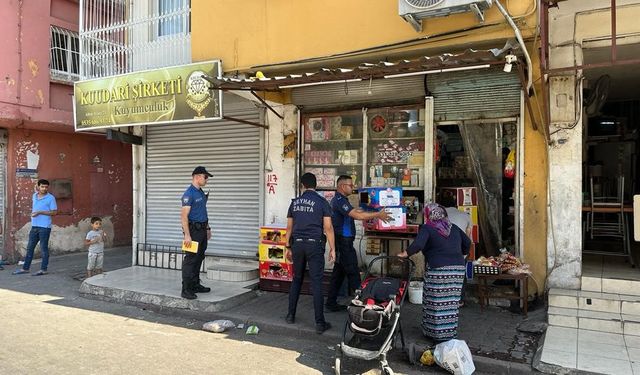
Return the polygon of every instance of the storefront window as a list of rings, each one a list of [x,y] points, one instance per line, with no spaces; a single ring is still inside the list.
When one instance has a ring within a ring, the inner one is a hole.
[[[423,110],[417,107],[400,108],[396,107],[373,109],[367,111],[367,173],[369,186],[401,186],[406,189],[410,188],[423,189],[424,181],[424,152],[425,148],[424,131],[424,123],[421,119]]]
[[[362,186],[363,144],[363,116],[361,110],[343,112],[305,115],[302,119],[302,123],[304,135],[304,172],[310,172],[316,174],[319,189],[335,190],[336,178],[341,175],[352,175],[354,185],[358,187]]]

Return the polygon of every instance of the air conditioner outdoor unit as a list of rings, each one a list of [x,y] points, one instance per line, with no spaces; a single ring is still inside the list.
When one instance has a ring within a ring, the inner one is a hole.
[[[412,25],[416,31],[422,31],[422,19],[434,17],[440,17],[452,14],[473,11],[476,15],[480,22],[484,22],[484,11],[492,6],[493,0],[399,0],[399,15]]]

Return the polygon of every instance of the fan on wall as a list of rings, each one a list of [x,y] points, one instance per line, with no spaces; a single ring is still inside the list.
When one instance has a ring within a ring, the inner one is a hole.
[[[443,2],[445,0],[405,0],[408,4],[416,8],[418,8],[423,9],[431,7]]]
[[[609,75],[603,75],[598,78],[593,86],[585,97],[584,102],[585,112],[588,117],[592,117],[600,115],[602,108],[607,100],[609,94],[611,79]]]

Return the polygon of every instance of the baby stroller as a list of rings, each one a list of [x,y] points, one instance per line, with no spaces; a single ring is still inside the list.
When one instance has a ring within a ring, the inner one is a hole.
[[[348,316],[344,329],[342,339],[336,350],[335,371],[336,375],[340,375],[344,358],[352,358],[369,361],[379,359],[383,375],[390,375],[394,374],[387,361],[387,354],[396,341],[398,334],[404,351],[405,344],[400,319],[401,308],[406,297],[409,283],[413,275],[415,265],[411,259],[394,256],[380,256],[373,259],[368,265],[365,276],[360,289],[355,291],[355,296],[347,310]],[[372,276],[373,271],[379,267],[379,276]]]

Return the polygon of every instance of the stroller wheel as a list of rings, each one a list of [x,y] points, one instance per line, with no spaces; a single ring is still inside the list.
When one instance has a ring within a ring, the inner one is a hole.
[[[388,366],[383,366],[382,369],[382,375],[394,375],[394,371]]]

